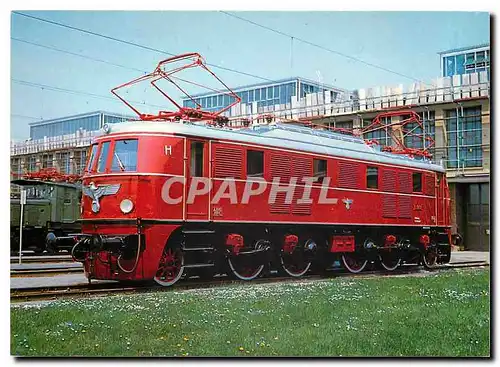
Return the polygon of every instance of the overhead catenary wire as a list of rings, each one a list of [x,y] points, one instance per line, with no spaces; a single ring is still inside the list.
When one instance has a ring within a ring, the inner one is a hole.
[[[27,119],[42,120],[44,119],[42,117],[26,116],[28,115],[17,114],[11,113],[10,115],[11,117],[15,117]]]
[[[43,48],[79,57],[93,61],[106,64],[117,67],[130,70],[135,71],[142,73],[148,73],[147,71],[140,69],[119,64],[96,58],[77,53],[47,45],[18,38],[14,37],[11,37],[11,40],[27,44],[34,46]]]
[[[37,83],[13,78],[11,78],[11,81],[17,84],[47,90],[78,95],[82,95],[89,96],[94,98],[110,100],[118,103],[122,103],[120,101],[110,96],[108,96],[92,93],[71,89],[63,88],[55,86],[44,84]],[[158,108],[165,108],[165,106],[154,105],[152,104],[147,104],[143,102],[137,101],[129,101],[133,103],[137,103],[146,106]]]
[[[375,68],[415,81],[423,83],[427,85],[434,85],[432,84],[426,83],[418,79],[373,63],[365,61],[356,57],[349,55],[339,51],[334,50],[310,41],[304,39],[281,31],[258,23],[242,17],[233,14],[225,11],[220,10],[220,12],[229,16],[251,24],[258,27],[262,28],[275,33],[292,39],[292,43],[294,39],[296,40],[309,45],[323,50],[343,57],[366,65]]]

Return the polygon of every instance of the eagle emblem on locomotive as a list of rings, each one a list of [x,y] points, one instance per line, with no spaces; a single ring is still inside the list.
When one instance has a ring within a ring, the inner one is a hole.
[[[199,54],[193,53],[162,60],[153,72],[113,89],[113,93],[138,114],[139,120],[110,125],[93,143],[83,178],[84,206],[80,239],[73,249],[74,260],[83,262],[88,279],[138,280],[151,279],[164,286],[171,286],[182,278],[191,276],[212,277],[217,274],[227,274],[242,280],[252,280],[274,269],[289,277],[301,277],[312,271],[328,269],[338,259],[349,272],[359,273],[369,265],[392,271],[404,264],[421,264],[431,268],[450,260],[450,201],[444,168],[432,162],[427,150],[386,147],[379,149],[358,135],[346,135],[322,126],[274,121],[268,115],[258,123],[231,127],[223,113],[240,101],[240,97],[228,88],[227,93],[235,101],[218,111],[204,111],[194,99],[191,107],[180,107],[175,111],[160,111],[156,114],[144,114],[135,109],[119,93],[120,88],[148,80],[166,96],[157,83],[162,80],[177,85],[171,75],[186,69],[199,67],[213,75]],[[402,111],[410,117],[407,123],[422,124],[414,111]],[[101,201],[104,196],[113,197],[102,208]]]
[[[98,213],[100,209],[100,205],[99,200],[102,196],[111,195],[115,195],[120,188],[120,184],[95,186],[94,182],[90,182],[89,186],[82,186],[83,194],[91,198],[92,200],[91,208],[94,213]]]

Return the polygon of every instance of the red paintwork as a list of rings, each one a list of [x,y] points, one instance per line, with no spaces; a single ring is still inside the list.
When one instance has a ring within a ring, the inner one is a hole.
[[[100,197],[100,210],[97,214],[91,211],[91,199],[84,195],[82,199],[83,234],[137,234],[136,218],[146,221],[142,228],[146,241],[146,248],[135,271],[129,274],[121,272],[115,273],[97,260],[93,260],[92,278],[105,279],[151,279],[155,274],[162,250],[173,231],[185,222],[242,223],[302,223],[384,226],[450,227],[450,206],[448,188],[444,174],[403,166],[391,166],[370,162],[368,166],[394,170],[398,172],[422,173],[422,187],[424,191],[429,179],[432,186],[439,180],[435,197],[430,197],[422,193],[410,193],[411,216],[406,218],[383,218],[381,184],[382,176],[379,172],[379,189],[366,189],[366,162],[358,161],[358,175],[361,184],[357,190],[339,188],[338,172],[340,163],[354,161],[345,158],[314,155],[291,149],[285,152],[253,144],[251,149],[264,150],[264,178],[268,183],[272,181],[268,156],[272,152],[291,158],[292,162],[299,159],[308,160],[319,158],[327,160],[327,171],[331,179],[327,198],[337,198],[337,204],[319,204],[318,199],[322,185],[314,183],[311,192],[312,203],[310,209],[310,214],[293,211],[297,206],[295,197],[289,214],[270,213],[269,196],[270,184],[262,195],[251,196],[248,204],[240,204],[246,181],[246,151],[248,147],[241,143],[234,144],[229,141],[212,141],[178,135],[137,133],[117,133],[99,137],[96,144],[111,140],[105,172],[96,172],[97,160],[83,177],[83,185],[121,184],[118,194]],[[171,198],[182,198],[178,204],[166,204],[162,198],[162,188],[169,177],[185,178],[188,188],[193,178],[190,174],[191,141],[204,141],[203,176],[211,180],[213,189],[209,195],[197,196],[192,204],[186,204],[187,191],[179,181],[173,184],[170,192]],[[229,199],[223,197],[217,205],[210,202],[222,183],[222,179],[215,179],[215,150],[217,146],[229,148],[242,152],[242,179],[235,181],[238,204],[232,204]],[[110,172],[115,139],[139,138],[137,172]],[[134,204],[133,211],[124,215],[119,209],[120,201],[130,199]],[[130,220],[124,224],[99,224],[98,220]],[[353,250],[354,240],[344,240],[344,252]],[[399,189],[385,195],[397,197],[409,195],[398,193]],[[339,243],[332,241],[331,251],[338,251]],[[171,146],[171,155],[166,155],[165,146]],[[90,260],[85,263],[86,272],[90,271]],[[133,260],[131,264],[124,262],[123,267],[132,268]],[[352,201],[350,206],[342,201],[348,199]],[[147,220],[158,220],[155,224]]]
[[[286,235],[284,239],[283,251],[286,253],[287,253],[291,254],[298,243],[298,236],[294,235]]]
[[[355,250],[355,237],[353,236],[332,236],[331,246],[330,248],[330,252],[354,252]]]
[[[385,238],[385,246],[391,246],[395,244],[396,242],[396,236],[392,235],[387,235]]]
[[[430,238],[429,236],[425,234],[426,235],[421,235],[419,239],[420,243],[425,247],[423,248],[427,248],[427,246],[428,246],[430,242]]]
[[[232,247],[232,251],[234,254],[238,254],[240,250],[244,245],[244,241],[243,236],[242,236],[238,234],[228,234],[226,238],[226,245]]]

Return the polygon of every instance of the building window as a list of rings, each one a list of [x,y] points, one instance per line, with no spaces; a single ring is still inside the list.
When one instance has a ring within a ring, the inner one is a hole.
[[[327,161],[322,159],[313,159],[313,172],[314,182],[322,183],[324,179],[327,175]]]
[[[248,92],[246,91],[240,93],[241,101],[243,103],[248,103]]]
[[[366,175],[366,184],[368,189],[378,189],[378,168],[376,167],[371,166],[367,166]]]
[[[392,129],[386,125],[390,125],[392,120],[391,117],[385,117],[380,120],[382,126],[386,126],[385,128],[380,128],[380,129],[365,133],[363,136],[364,139],[373,140],[377,141],[380,145],[385,146],[390,146],[392,143],[392,139],[389,133],[389,129]],[[363,120],[362,122],[363,128],[368,126],[373,122],[370,120]]]
[[[191,177],[203,177],[203,160],[204,142],[192,141],[191,144],[191,150],[190,169],[190,173]]]
[[[422,192],[422,173],[413,173],[412,178],[413,176],[413,192]]]
[[[268,87],[267,90],[267,97],[268,99],[272,99],[274,97],[273,92],[273,87]]]
[[[279,96],[279,100],[280,104],[285,104],[289,101],[287,97],[287,85],[281,85],[280,87]]]
[[[481,107],[463,108],[463,115],[461,115],[461,110],[458,108],[458,117],[456,109],[446,111],[446,125],[448,142],[447,151],[447,168],[468,167],[482,167],[482,135],[481,112]]]
[[[263,177],[264,173],[264,153],[261,151],[247,150],[247,177]]]
[[[255,101],[260,101],[261,98],[260,93],[260,89],[256,89],[255,92]]]
[[[465,55],[463,54],[459,55],[457,55],[455,56],[456,64],[456,74],[459,75],[464,74],[465,72]]]
[[[261,88],[260,90],[261,94],[260,92],[261,96],[261,100],[265,100],[267,99],[266,88]]]
[[[411,148],[421,149],[429,147],[430,143],[426,138],[430,137],[435,140],[435,111],[429,111],[427,112],[422,112],[418,113],[420,117],[423,126],[423,130],[417,123],[409,123],[404,126],[404,130],[412,134],[404,136],[404,143],[406,147]],[[431,148],[430,153],[433,154],[434,152],[434,148]],[[410,116],[402,118],[405,119]]]
[[[277,99],[278,97],[279,99],[280,93],[280,87],[278,86],[274,86],[274,93],[273,98]]]
[[[108,155],[109,147],[110,142],[108,141],[109,142],[105,142],[102,144],[97,165],[97,172],[104,172]]]
[[[127,140],[119,140],[115,141],[115,145],[112,162],[111,171],[114,172],[137,171],[137,161],[138,139],[129,139]]]

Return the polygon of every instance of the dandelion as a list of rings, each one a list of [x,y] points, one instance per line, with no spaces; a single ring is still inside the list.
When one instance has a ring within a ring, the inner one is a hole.
[[[239,349],[239,351],[244,351],[244,348],[240,346]]]
[[[188,341],[190,339],[186,336],[184,336],[183,340],[186,341]]]

